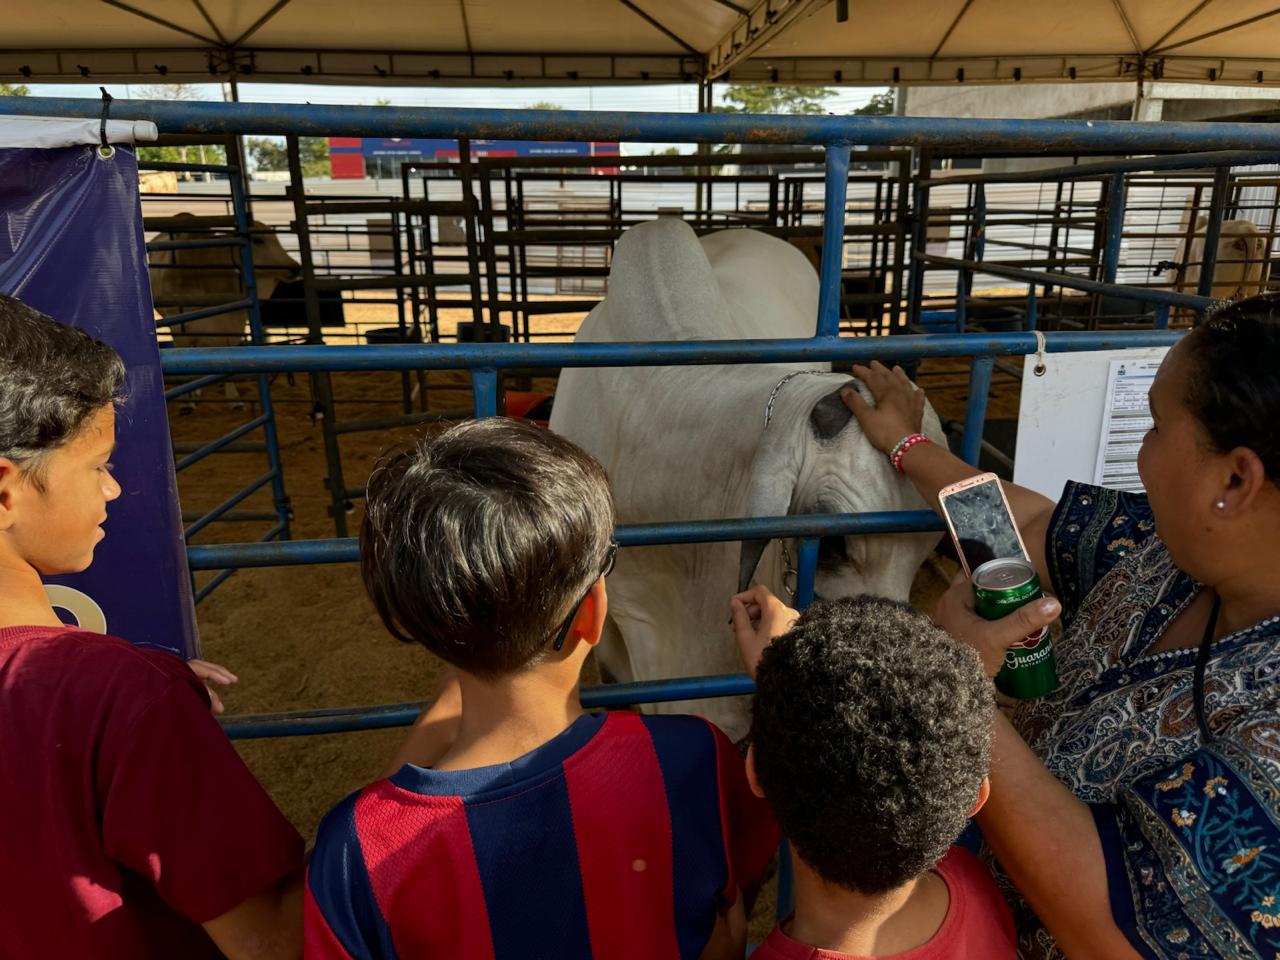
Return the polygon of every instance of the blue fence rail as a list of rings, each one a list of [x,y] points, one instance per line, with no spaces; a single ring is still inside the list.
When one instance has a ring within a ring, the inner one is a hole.
[[[595,113],[572,111],[446,110],[414,108],[114,100],[112,117],[153,120],[165,133],[589,140],[655,142],[814,144],[826,147],[825,210],[844,211],[851,144],[976,152],[1085,154],[1184,153],[1194,150],[1280,152],[1280,126],[1259,124],[982,120],[894,117],[771,117],[719,114]],[[173,350],[162,358],[166,372],[196,375],[357,370],[470,369],[477,417],[496,414],[500,370],[511,368],[893,360],[956,356],[973,356],[962,449],[970,463],[976,463],[995,357],[1032,354],[1039,344],[1031,332],[996,335],[964,333],[964,295],[973,260],[982,260],[981,243],[961,263],[956,334],[848,340],[837,337],[844,225],[842,216],[824,216],[818,312],[813,339],[710,342],[546,345],[519,344],[421,345]],[[831,533],[881,533],[938,528],[937,519],[917,511],[843,516],[781,517],[650,525],[619,530],[623,545],[771,537],[798,537],[796,603],[811,601],[819,536]],[[412,721],[422,704],[411,703],[227,719],[228,734],[240,738],[314,734],[404,725]],[[345,562],[355,558],[353,540],[326,542],[264,543],[189,548],[193,569],[216,569],[285,563]],[[598,707],[743,694],[752,688],[744,675],[672,679],[583,690],[583,704]],[[1177,337],[1166,330],[1047,335],[1044,346],[1051,352],[1170,345]],[[97,100],[0,97],[0,114],[98,118],[103,105]],[[928,182],[915,186],[914,250],[921,250]],[[909,298],[913,321],[920,320],[922,256],[914,256]],[[784,876],[778,895],[779,911],[786,911],[790,888]],[[1063,284],[1058,277],[1028,279],[1047,287]]]
[[[1200,150],[1280,151],[1280,128],[1273,124],[1051,120],[1001,120],[922,117],[851,117],[621,112],[451,109],[310,104],[269,104],[115,99],[110,108],[112,119],[153,120],[163,133],[428,138],[602,140],[649,143],[660,142],[904,146],[974,152],[1026,154],[1145,153],[1181,153]],[[98,99],[25,97],[0,99],[0,115],[79,117],[97,119],[103,112]]]
[[[152,119],[165,133],[597,140],[660,142],[813,144],[826,147],[825,196],[828,210],[844,210],[851,144],[1030,154],[1185,152],[1191,150],[1280,151],[1280,128],[1258,124],[973,120],[895,117],[830,117],[436,109],[295,104],[242,104],[116,100],[110,105],[113,118]],[[806,339],[656,343],[394,345],[381,347],[256,347],[165,351],[165,372],[198,376],[368,370],[470,369],[477,417],[496,414],[500,371],[511,368],[893,360],[974,356],[962,449],[969,462],[976,462],[994,357],[1035,353],[1038,341],[1030,332],[997,335],[970,333],[848,340],[837,336],[843,225],[837,217],[824,218],[819,305],[814,337]],[[797,600],[803,604],[811,594],[817,537],[834,533],[880,533],[939,528],[931,514],[907,512],[837,516],[725,519],[624,528],[618,534],[624,545],[782,536],[798,538]],[[241,566],[350,561],[356,554],[353,540],[190,547],[193,569],[228,569]],[[392,705],[278,718],[228,719],[228,729],[236,736],[264,736],[349,729],[409,722],[417,705]],[[587,702],[617,704],[744,692],[743,678],[687,678],[583,692]],[[1114,333],[1050,333],[1044,343],[1049,352],[1169,345],[1177,338],[1165,330]],[[101,101],[54,98],[0,98],[0,114],[97,118],[102,112]],[[918,282],[912,283],[914,305],[919,309]]]
[[[509,367],[695,365],[713,363],[761,363],[788,360],[897,361],[922,357],[974,356],[961,455],[976,464],[994,356],[1028,355],[1038,350],[1038,338],[1032,333],[923,335],[886,338],[843,338],[827,336],[796,340],[566,344],[509,344],[405,345],[360,347],[222,348],[167,351],[161,361],[167,373],[208,374],[232,369],[265,372],[324,370],[471,369],[476,416],[496,415],[498,370]],[[785,538],[798,539],[796,603],[804,607],[812,598],[818,541],[823,536],[939,531],[943,524],[932,511],[890,511],[855,514],[822,514],[659,523],[618,527],[619,546]],[[225,727],[233,738],[309,735],[382,728],[410,724],[423,704],[409,703],[228,718]],[[359,559],[356,539],[345,538],[268,543],[196,546],[187,548],[192,570],[351,562]],[[746,676],[728,675],[622,684],[583,690],[584,705],[613,706],[735,695],[752,690]],[[1172,346],[1180,334],[1162,329],[1122,333],[1058,332],[1043,334],[1046,352],[1058,353],[1124,347]]]
[[[145,245],[148,253],[174,251],[173,266],[178,266],[178,250],[229,248],[239,254],[240,281],[245,295],[230,301],[157,321],[158,328],[180,327],[193,320],[246,311],[249,342],[257,347],[265,344],[254,263],[250,220],[244,183],[238,167],[231,165],[154,162],[139,163],[139,171],[210,172],[227,178],[235,226],[233,234],[198,239],[153,241]],[[251,420],[194,449],[175,463],[175,473],[180,473],[213,454],[232,450],[240,440],[260,430],[268,469],[265,475],[192,520],[183,533],[187,541],[213,523],[236,518],[231,510],[267,484],[272,487],[273,511],[253,514],[272,524],[258,542],[290,538],[291,509],[286,491],[270,382],[266,372],[255,375],[256,400],[261,413]],[[201,376],[165,390],[166,402],[188,396],[208,386],[229,381],[239,370]],[[225,565],[215,577],[192,591],[196,605],[200,604],[237,571],[234,565]]]

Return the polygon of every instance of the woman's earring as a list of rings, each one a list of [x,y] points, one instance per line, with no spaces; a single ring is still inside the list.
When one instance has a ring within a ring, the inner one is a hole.
[[[1219,498],[1214,505],[1216,509],[1221,510],[1225,509],[1225,500]]]

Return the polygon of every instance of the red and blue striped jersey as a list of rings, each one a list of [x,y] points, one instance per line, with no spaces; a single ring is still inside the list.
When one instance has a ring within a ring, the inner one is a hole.
[[[757,882],[779,840],[768,806],[750,793],[741,756],[720,729],[698,717],[615,713],[584,715],[559,736],[511,763],[463,771],[439,771],[409,766],[343,800],[322,822],[308,872],[305,908],[306,957],[327,960],[405,960],[436,957],[475,960],[544,957],[559,960],[697,958],[710,938],[719,908],[732,903],[738,889]]]

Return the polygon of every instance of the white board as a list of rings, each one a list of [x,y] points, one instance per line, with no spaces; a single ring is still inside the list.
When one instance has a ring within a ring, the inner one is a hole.
[[[1046,354],[1044,376],[1034,375],[1035,359],[1029,356],[1024,366],[1017,439],[1014,481],[1057,501],[1067,480],[1094,481],[1110,390],[1109,383],[1113,359],[1134,363],[1162,360],[1169,348],[1140,349]]]

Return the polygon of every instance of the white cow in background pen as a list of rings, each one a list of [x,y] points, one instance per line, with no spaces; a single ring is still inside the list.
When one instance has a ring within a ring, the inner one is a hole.
[[[611,475],[621,524],[795,514],[924,509],[923,500],[869,443],[838,396],[848,377],[830,373],[829,363],[771,363],[746,365],[565,369],[557,391],[550,427],[589,450]],[[814,333],[818,295],[817,274],[802,253],[784,241],[746,229],[714,233],[699,240],[687,224],[671,217],[636,225],[621,238],[613,259],[607,298],[585,319],[576,341],[706,340],[809,337]],[[727,621],[729,596],[753,576],[783,597],[794,583],[787,569],[796,544],[732,542],[623,549],[609,584],[609,619],[599,653],[602,668],[616,680],[641,680],[741,672],[741,666]],[[867,592],[906,600],[915,574],[938,536],[931,534],[823,538],[815,591],[825,599]],[[740,699],[656,705],[654,710],[699,712],[720,723],[734,738],[746,734],[746,704]],[[923,431],[937,442],[944,440],[937,414],[928,408]]]

